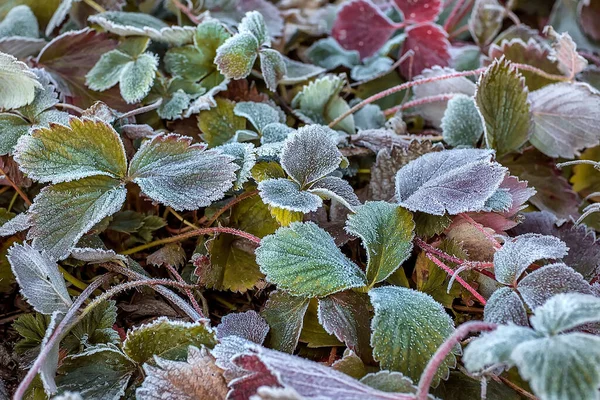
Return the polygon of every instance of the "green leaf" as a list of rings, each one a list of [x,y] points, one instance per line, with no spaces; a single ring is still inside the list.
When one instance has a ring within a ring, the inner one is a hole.
[[[276,123],[284,123],[286,118],[281,115],[280,111],[268,103],[248,102],[240,102],[235,104],[234,113],[237,116],[245,118],[251,123],[258,132],[262,134],[264,130],[268,125]]]
[[[104,91],[116,85],[121,79],[123,71],[128,64],[134,61],[130,55],[118,50],[111,50],[101,56],[97,63],[94,66],[86,75],[86,85],[91,89],[97,91]]]
[[[162,358],[173,360],[185,360],[187,355],[187,350],[188,346],[194,346],[199,347],[202,345],[212,348],[216,343],[216,339],[215,334],[212,329],[199,322],[190,323],[170,320],[165,317],[160,317],[152,322],[134,328],[127,333],[127,337],[123,343],[123,350],[125,354],[137,363],[141,364],[152,360],[153,356],[158,356]]]
[[[295,111],[308,123],[327,125],[344,112],[349,109],[348,104],[339,95],[345,84],[345,80],[343,76],[328,75],[313,81],[303,87],[302,91],[297,94],[293,99],[291,104]],[[339,129],[351,134],[355,134],[354,120],[351,114],[334,127],[334,129]]]
[[[286,68],[285,76],[281,79],[279,83],[289,85],[300,83],[321,74],[326,71],[325,69],[315,65],[299,62],[282,55]]]
[[[600,385],[600,338],[592,335],[580,333],[572,333],[564,335],[539,339],[522,343],[514,348],[511,356],[518,368],[521,376],[528,381],[535,394],[542,399],[568,400],[573,399],[593,399],[598,397],[598,389]]]
[[[213,150],[205,151],[202,145],[196,144],[191,144],[191,138],[174,134],[160,134],[145,142],[140,148],[132,160],[129,167],[129,179],[138,184],[144,192],[151,198],[178,210],[192,210],[210,205],[214,201],[223,197],[226,190],[230,189],[235,178],[236,165],[232,162],[232,158]]]
[[[293,353],[297,345],[303,325],[304,317],[309,304],[309,298],[292,296],[285,292],[281,291],[275,291],[270,294],[264,308],[261,312],[261,316],[266,320],[270,327],[270,332],[267,340],[270,348],[289,353]]]
[[[481,116],[478,111],[473,98],[465,95],[457,95],[448,101],[447,107],[441,122],[441,126],[443,133],[444,141],[453,147],[462,146],[474,147],[481,137],[484,129]]]
[[[0,38],[16,36],[22,37],[37,38],[39,37],[39,25],[36,17],[30,8],[25,5],[19,5],[9,10],[0,25]]]
[[[0,52],[0,108],[9,109],[19,108],[32,102],[35,96],[35,89],[43,87],[37,80],[36,75],[24,64],[11,55]]]
[[[453,322],[441,305],[428,295],[411,289],[389,286],[372,289],[368,292],[376,312],[372,322],[372,330],[371,343],[373,347],[375,359],[379,361],[382,368],[400,372],[412,379],[417,380],[420,376],[430,359],[438,348],[454,331]],[[442,363],[435,375],[433,385],[437,386],[440,379],[446,377],[448,373],[448,369],[454,366],[456,361],[454,354],[458,353],[459,349],[455,348]]]
[[[29,313],[21,315],[13,324],[12,328],[23,338],[15,344],[15,352],[18,354],[25,354],[33,349],[37,351],[45,335],[45,333],[50,322],[50,317],[40,313]]]
[[[258,54],[259,44],[256,38],[251,33],[240,33],[226,40],[218,49],[214,61],[220,73],[230,79],[241,79],[247,77],[251,71]]]
[[[15,149],[15,160],[19,163],[20,167],[31,178],[43,182],[66,182],[82,178],[100,175],[116,178],[123,178],[126,174],[127,163],[124,148],[119,136],[112,126],[100,120],[71,118],[69,127],[56,124],[46,128],[35,129],[30,136],[23,136],[19,141]]]
[[[44,314],[49,315],[56,311],[66,312],[73,303],[68,293],[64,279],[58,268],[57,264],[45,254],[38,251],[27,244],[16,244],[9,249],[7,257],[11,265],[14,274],[20,287],[23,296],[32,306],[37,311]]]
[[[110,344],[119,345],[121,341],[118,332],[112,328],[116,322],[117,314],[116,302],[112,300],[103,302],[98,305],[71,329],[60,345],[72,351],[78,352],[91,345]]]
[[[362,65],[357,65],[352,68],[350,76],[354,80],[358,82],[370,80],[375,78],[378,76],[383,75],[390,70],[394,62],[391,58],[383,56],[374,56],[366,59]]]
[[[308,348],[336,347],[343,346],[343,342],[337,339],[332,333],[328,333],[321,324],[318,317],[318,303],[317,299],[311,299],[307,310],[304,316],[302,330],[300,336],[299,341],[306,344]]]
[[[349,288],[365,286],[365,275],[359,268],[338,249],[333,239],[329,234],[312,222],[304,223],[296,222],[285,228],[278,229],[275,234],[264,237],[256,253],[256,259],[268,281],[274,283],[280,288],[288,291],[293,295],[309,297],[323,297]]]
[[[530,131],[530,105],[528,99],[528,91],[521,74],[512,66],[510,62],[502,58],[493,62],[491,66],[482,74],[478,82],[475,97],[476,104],[484,120],[486,147],[495,149],[500,157],[518,149],[529,139]]]
[[[271,44],[269,33],[263,17],[261,13],[257,11],[250,11],[245,14],[238,26],[238,30],[241,35],[247,33],[254,36],[258,42],[259,46],[270,46]]]
[[[216,98],[216,107],[201,111],[198,116],[198,126],[203,133],[202,137],[209,147],[215,147],[229,142],[234,136],[237,131],[245,129],[246,125],[245,119],[239,116],[234,113],[235,103],[227,99],[221,98]]]
[[[35,199],[30,211],[33,225],[28,233],[28,238],[33,239],[32,244],[34,248],[47,252],[49,256],[58,259],[66,258],[79,239],[96,224],[107,216],[117,212],[125,201],[126,193],[125,186],[117,180],[104,176],[94,176],[75,181],[58,184],[44,188]]]
[[[216,21],[206,21],[197,26],[194,36],[194,44],[192,45],[170,49],[165,55],[164,60],[167,71],[188,80],[193,81],[206,80],[210,82],[210,75],[219,75],[217,68],[213,62],[216,56],[218,48],[231,36],[224,27],[223,25]]]
[[[262,49],[259,54],[262,74],[268,89],[274,92],[277,88],[278,83],[287,73],[286,65],[281,55],[278,51],[270,49]]]
[[[261,199],[268,205],[281,209],[294,212],[307,213],[315,211],[323,205],[323,201],[319,196],[308,191],[301,190],[299,185],[295,182],[288,179],[283,179],[267,179],[258,183],[258,188]]]
[[[384,370],[367,374],[359,381],[371,387],[385,392],[396,393],[416,393],[417,389],[414,385],[411,379],[398,372]]]
[[[399,206],[382,201],[378,202],[368,202],[358,208],[355,214],[350,215],[346,223],[346,230],[353,235],[361,238],[363,245],[367,249],[368,261],[366,269],[367,282],[371,286],[388,278],[410,255],[413,247],[412,243],[415,225],[410,212]]]
[[[123,70],[120,81],[120,86],[121,94],[128,104],[135,103],[143,99],[149,92],[153,84],[158,64],[158,60],[156,56],[150,53],[144,53],[131,63],[127,64]]]
[[[186,362],[165,360],[160,358],[156,358],[157,367],[150,365],[144,365],[145,378],[142,384],[136,391],[136,399],[145,400],[159,400],[167,398],[174,399],[221,399],[227,397],[228,389],[222,370],[215,365],[215,361],[205,347],[199,348],[190,346]]]
[[[312,46],[308,48],[306,55],[315,64],[328,70],[332,70],[338,67],[342,66],[350,68],[360,63],[360,56],[358,51],[352,50],[347,50],[341,47],[337,41],[332,36],[315,42]]]
[[[251,176],[251,171],[256,162],[256,152],[253,144],[249,143],[230,143],[217,147],[216,149],[225,154],[234,157],[234,162],[239,168],[236,172],[236,179],[234,183],[234,190],[239,190],[243,188],[243,184],[249,180]]]
[[[489,298],[484,309],[484,321],[487,322],[499,324],[508,324],[510,323],[522,326],[528,326],[528,320],[527,313],[523,301],[513,289],[508,287],[501,287],[493,292],[493,293]]]
[[[500,5],[497,0],[477,0],[473,8],[471,16],[468,25],[471,35],[477,44],[481,47],[485,46],[491,43],[496,36],[500,31],[502,27],[502,23],[507,11],[504,6]]]
[[[70,391],[78,392],[86,399],[114,399],[121,398],[124,394],[130,379],[137,369],[136,364],[116,347],[99,345],[88,348],[81,353],[66,358],[58,371],[57,382],[59,393]]]

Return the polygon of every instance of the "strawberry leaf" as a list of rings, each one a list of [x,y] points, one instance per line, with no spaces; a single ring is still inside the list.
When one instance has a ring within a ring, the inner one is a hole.
[[[523,302],[517,293],[512,288],[506,287],[502,287],[494,291],[494,292],[487,302],[484,309],[484,321],[487,322],[499,324],[507,324],[511,323],[517,325],[524,326],[528,326],[528,319],[526,310]]]
[[[270,295],[261,313],[262,317],[266,320],[270,328],[270,334],[268,340],[269,347],[284,352],[293,353],[297,345],[303,326],[304,319],[309,303],[309,298],[292,296],[285,292],[281,291],[274,291]]]
[[[447,107],[441,122],[441,129],[442,127],[444,141],[450,145],[455,147],[459,146],[474,147],[481,137],[484,129],[481,116],[476,106],[473,98],[463,95],[457,95],[448,101]]]
[[[394,0],[396,7],[400,10],[404,17],[404,21],[414,23],[434,21],[440,13],[442,9],[442,0]]]
[[[406,38],[402,50],[403,55],[412,50],[414,53],[412,63],[408,62],[401,64],[400,69],[403,76],[409,78],[422,73],[426,69],[436,66],[444,67],[449,65],[450,57],[448,35],[440,26],[429,22],[411,26],[406,29]]]
[[[0,108],[10,109],[22,107],[30,103],[35,99],[35,88],[42,88],[42,86],[38,81],[36,75],[23,63],[19,61],[10,54],[0,53]]]

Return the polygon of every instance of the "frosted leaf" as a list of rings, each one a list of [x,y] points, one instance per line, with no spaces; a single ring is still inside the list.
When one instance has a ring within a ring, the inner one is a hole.
[[[13,218],[3,224],[0,228],[0,237],[13,235],[18,232],[28,229],[31,225],[30,219],[30,215],[24,212],[17,215]]]
[[[569,293],[567,294],[559,294],[552,297],[543,305],[534,310],[535,315],[531,317],[531,324],[537,331],[549,334],[554,334],[570,330],[584,324],[600,322],[600,298],[590,295],[575,293]]]
[[[10,54],[20,59],[37,55],[46,44],[46,40],[24,37],[16,37],[8,37],[0,38],[0,52]]]
[[[380,128],[383,128],[386,122],[386,118],[383,112],[379,106],[375,104],[368,104],[354,114],[355,123],[356,127],[359,131],[364,130],[376,130]]]
[[[368,292],[375,310],[375,314],[371,326],[372,330],[371,341],[375,359],[380,362],[381,368],[398,371],[412,379],[418,379],[430,359],[439,347],[454,331],[453,321],[445,311],[442,305],[438,303],[429,295],[407,288],[392,286],[385,286],[372,289]],[[445,379],[448,374],[448,369],[454,366],[456,362],[454,354],[460,354],[460,348],[456,347],[441,364],[433,379],[433,385],[437,386],[440,379]]]
[[[215,331],[211,328],[206,326],[201,322],[191,322],[172,321],[165,317],[160,317],[151,322],[134,328],[127,332],[127,336],[123,344],[123,351],[126,355],[139,364],[147,362],[154,357],[160,357],[174,359],[183,359],[187,353],[188,346],[198,346],[204,345],[212,348],[216,344]]]
[[[271,386],[279,385],[292,388],[302,396],[312,399],[329,399],[362,400],[366,399],[381,400],[389,400],[391,395],[398,398],[398,394],[391,394],[371,388],[347,375],[325,365],[299,357],[268,349],[257,345],[246,345],[246,349],[240,348],[241,354],[233,357],[233,363],[239,367],[245,369],[244,376],[230,383],[230,387],[246,383],[246,390],[251,388],[249,379],[244,382],[244,378],[259,377],[265,377],[272,374]],[[239,346],[232,337],[225,339],[224,346]],[[217,356],[219,364],[222,361]],[[258,385],[255,390],[264,385]],[[232,341],[232,345],[228,343]]]
[[[380,201],[378,202],[368,202],[358,208],[355,214],[350,215],[346,223],[346,229],[350,234],[360,237],[363,245],[367,251],[368,259],[366,274],[369,285],[373,285],[386,279],[402,265],[410,255],[412,251],[415,225],[413,221],[412,214],[405,209],[396,205]]]
[[[494,152],[488,150],[470,149],[455,149],[425,154],[400,169],[396,175],[396,198],[400,204],[412,211],[420,211],[435,215],[442,215],[446,212],[452,215],[465,212],[480,211],[502,182],[507,170],[499,164],[489,161]]]
[[[169,26],[159,19],[145,13],[114,11],[110,11],[89,16],[88,22],[100,25],[101,27],[110,32],[124,37],[135,36],[146,36],[156,41],[178,46],[190,43],[196,30],[194,27],[186,26]]]
[[[108,250],[91,248],[74,248],[71,252],[71,257],[78,260],[86,262],[92,264],[102,263],[112,261],[119,261],[127,263],[127,258],[124,256],[116,253],[112,250]]]
[[[351,78],[356,81],[365,81],[373,79],[378,76],[384,74],[391,69],[393,64],[393,60],[388,57],[379,56],[375,56],[365,60],[363,64],[361,65],[354,66],[351,71]]]
[[[191,144],[191,138],[174,134],[160,134],[145,142],[140,148],[132,160],[129,167],[129,177],[141,187],[144,193],[154,200],[172,207],[177,210],[192,210],[210,205],[214,201],[223,197],[225,192],[230,189],[235,178],[235,171],[239,168],[232,161],[232,157],[225,155],[213,150],[204,151],[203,146],[196,144]]]
[[[296,182],[286,179],[281,178],[277,179],[268,179],[261,181],[258,185],[259,194],[261,198],[265,203],[275,207],[291,211],[306,213],[317,210],[323,203],[322,199],[318,196],[307,191],[302,191]]]
[[[259,48],[259,44],[256,38],[251,33],[240,33],[226,40],[218,49],[214,62],[217,66],[219,72],[229,79],[241,79],[247,77],[251,72],[253,65],[256,60]]]
[[[517,237],[508,239],[501,248],[494,255],[495,276],[498,282],[507,285],[513,285],[530,264],[541,259],[557,259],[563,257],[567,254],[568,249],[564,243],[559,239],[555,237],[536,234],[525,234]]]
[[[240,102],[235,104],[234,113],[238,116],[246,118],[261,135],[266,126],[273,123],[284,123],[286,119],[281,117],[281,113],[268,103],[246,102]]]
[[[39,27],[37,19],[35,15],[27,5],[19,5],[9,9],[8,12],[0,24],[0,38],[18,36],[18,37],[39,38]]]
[[[465,77],[458,77],[456,78],[446,79],[434,82],[418,85],[413,88],[414,98],[415,100],[437,95],[454,93],[459,94],[464,94],[468,96],[474,96],[476,89],[475,84]],[[442,118],[443,118],[447,102],[437,102],[433,103],[427,104],[418,107],[417,109],[422,116],[436,127],[440,127]],[[413,79],[417,80],[456,73],[456,71],[450,68],[436,67],[430,69],[426,69],[418,76]]]
[[[332,37],[327,37],[316,42],[308,48],[306,55],[315,64],[328,70],[332,70],[338,67],[342,66],[350,68],[360,63],[360,55],[358,51],[354,50],[347,50],[340,46],[338,42]]]
[[[187,362],[179,361],[173,361],[155,357],[156,366],[145,364],[144,371],[146,376],[142,384],[136,391],[136,398],[142,400],[169,400],[220,399],[226,397],[228,390],[227,385],[220,369],[215,364],[214,359],[204,346],[200,349],[190,346],[188,351]]]
[[[448,101],[447,107],[441,122],[441,129],[442,127],[444,141],[453,147],[462,146],[474,147],[481,137],[483,133],[483,126],[481,117],[473,99],[465,95],[457,95]]]
[[[285,68],[286,72],[283,78],[279,82],[280,84],[291,85],[303,82],[307,80],[323,73],[326,71],[325,69],[315,65],[300,62],[289,58],[283,55],[281,55],[285,64]]]
[[[334,199],[342,204],[349,209],[353,210],[361,204],[351,185],[343,179],[332,176],[328,176],[319,180],[312,185],[308,191],[326,199]]]
[[[117,84],[121,78],[122,73],[125,67],[128,63],[133,62],[133,58],[129,55],[119,50],[111,50],[101,56],[97,63],[94,66],[86,75],[86,85],[91,89],[97,91],[104,91]]]
[[[67,391],[58,396],[53,397],[52,400],[83,400],[83,399],[80,394],[81,393]]]
[[[372,313],[370,309],[369,299],[365,293],[358,293],[354,291],[344,291],[319,299],[318,308],[318,318],[319,322],[328,333],[333,334],[366,363],[372,362],[370,342],[370,322]]]
[[[480,337],[470,342],[465,349],[462,359],[465,366],[469,372],[477,372],[491,366],[502,365],[510,367],[514,365],[511,355],[516,346],[522,343],[528,344],[532,343],[538,338],[542,337],[542,335],[529,328],[510,324],[508,325],[501,325],[495,330],[489,333],[482,334]]]
[[[30,126],[29,122],[20,116],[10,113],[0,113],[0,155],[8,154],[12,153],[14,147],[18,141],[18,139],[28,133]]]
[[[111,125],[99,120],[71,118],[68,126],[53,124],[48,128],[42,128],[34,129],[31,135],[24,136],[20,138],[16,147],[14,156],[20,167],[30,178],[43,182],[66,182],[96,175],[101,175],[117,178],[125,177],[127,167],[124,147],[118,134]]]
[[[412,393],[416,393],[417,388],[413,383],[411,379],[398,372],[393,371],[381,370],[383,371],[373,372],[366,375],[360,379],[360,382],[379,390],[387,392]]]
[[[130,63],[126,64],[122,71],[120,82],[120,86],[121,94],[128,103],[136,103],[145,97],[149,92],[152,86],[158,66],[158,57],[148,52],[138,56],[136,60]]]
[[[256,39],[260,46],[270,46],[271,44],[269,32],[264,19],[261,13],[257,11],[251,11],[246,13],[246,14],[238,26],[238,31],[240,34],[247,33],[252,34]]]
[[[409,21],[416,23],[431,21],[436,20],[443,8],[443,1],[439,0],[394,0],[394,3],[401,12],[403,16],[403,20]]]
[[[258,344],[262,344],[264,341],[269,331],[269,326],[265,320],[254,310],[250,310],[242,313],[233,313],[223,316],[220,323],[217,327],[217,339],[220,340],[225,337],[233,335],[238,336]]]
[[[566,76],[573,77],[582,71],[589,64],[585,58],[578,54],[575,42],[572,39],[568,33],[559,33],[555,32],[552,26],[545,26],[543,33],[555,42],[552,43],[553,52],[550,58],[558,63],[558,67]]]
[[[349,109],[348,105],[339,95],[345,84],[345,76],[327,75],[311,82],[304,86],[302,90],[293,99],[291,105],[294,109],[296,114],[306,123],[321,124],[326,125]],[[350,115],[337,124],[334,129],[342,130],[350,134],[355,133],[354,118]]]
[[[35,74],[24,63],[19,61],[10,54],[0,53],[0,108],[9,109],[19,108],[30,103],[34,100],[36,88],[42,88],[41,84],[39,83]]]
[[[309,303],[310,299],[302,297],[292,296],[285,292],[277,290],[271,293],[261,313],[262,317],[266,320],[271,329],[268,342],[268,347],[284,352],[293,353],[296,348],[303,326],[304,319]]]
[[[104,176],[94,176],[75,181],[57,184],[52,186],[45,187],[35,199],[30,210],[32,225],[27,235],[28,239],[33,239],[32,246],[38,250],[45,251],[54,259],[61,259],[66,258],[79,239],[95,225],[107,216],[117,212],[125,201],[126,193],[125,186],[117,180]]]
[[[250,397],[249,400],[308,400],[306,397],[302,396],[296,391],[290,387],[282,388],[276,387],[262,386],[257,389],[256,395]]]
[[[301,128],[286,140],[280,156],[281,161],[281,165],[290,177],[296,181],[302,188],[329,174],[337,169],[342,160],[342,156],[334,140],[335,134],[332,130],[326,127],[317,125],[309,125]]]
[[[39,376],[42,382],[44,392],[48,395],[53,394],[57,392],[57,386],[55,380],[59,359],[59,341],[56,341],[47,354],[46,358],[39,371]],[[43,338],[40,344],[40,348],[45,348],[51,336],[60,322],[61,322],[65,315],[62,311],[54,311],[51,315],[50,321]]]
[[[12,270],[21,289],[22,295],[35,310],[46,315],[51,315],[54,311],[66,312],[73,303],[68,293],[64,279],[58,268],[57,264],[46,253],[40,252],[29,245],[25,244],[15,244],[9,249],[7,257],[11,265]]]
[[[590,280],[595,277],[600,270],[600,242],[597,241],[595,232],[583,224],[575,225],[573,221],[568,221],[560,220],[553,214],[546,211],[540,212],[531,212],[525,214],[525,220],[510,231],[516,235],[528,233],[535,233],[555,236],[562,240],[569,248],[569,254],[563,258],[564,263],[583,275],[586,280]]]
[[[579,150],[596,146],[600,143],[600,94],[588,85],[584,83],[568,83],[564,82],[546,86],[531,93],[530,97],[533,120],[533,135],[530,142],[549,157],[555,157],[573,158],[579,154]]]
[[[512,289],[508,287],[502,287],[494,291],[494,292],[487,302],[484,309],[484,321],[486,322],[500,324],[507,324],[511,323],[522,326],[528,326],[528,319],[526,310],[522,301],[517,293]]]
[[[570,267],[562,263],[556,263],[547,265],[528,274],[518,283],[517,288],[521,296],[530,309],[534,309],[544,304],[548,299],[557,294],[562,293],[570,293],[575,292],[585,294],[592,294],[591,288],[588,282],[577,272]]]
[[[489,45],[501,30],[503,21],[506,14],[506,9],[495,0],[477,0],[473,7],[471,16],[468,23],[469,30],[476,44],[480,46],[485,46]]]
[[[518,367],[521,377],[528,381],[534,393],[542,399],[564,400],[577,399],[597,399],[600,385],[600,337],[579,333],[573,333],[565,335],[554,336],[520,344],[513,351],[512,358]]]
[[[272,91],[276,91],[278,82],[287,74],[286,65],[281,55],[278,51],[270,49],[262,49],[259,55],[261,66],[261,71],[267,88]]]
[[[184,118],[189,118],[191,115],[199,113],[202,110],[207,110],[213,107],[217,107],[217,102],[214,96],[219,92],[227,90],[227,87],[230,81],[227,79],[225,79],[217,85],[212,88],[205,93],[194,100],[184,114]]]
[[[242,188],[244,183],[248,181],[251,177],[251,171],[256,162],[256,157],[254,145],[250,143],[230,143],[214,148],[217,150],[227,155],[234,157],[233,161],[239,168],[236,172],[236,179],[234,183],[234,190],[238,190]]]
[[[77,391],[86,399],[120,399],[124,394],[130,379],[137,370],[138,366],[114,345],[101,345],[87,347],[83,352],[69,356],[64,359],[58,372],[57,381],[59,392],[70,391]]]
[[[256,260],[268,281],[289,292],[293,295],[312,297],[321,297],[347,289],[366,285],[365,277],[360,268],[344,255],[337,247],[332,237],[325,231],[312,222],[303,223],[295,222],[284,228],[280,228],[273,234],[263,238],[260,246],[256,251]]]
[[[189,107],[190,102],[194,96],[189,95],[181,89],[179,89],[170,95],[172,96],[163,99],[163,102],[157,110],[159,117],[170,120],[182,118],[181,117],[182,112]]]
[[[475,95],[475,102],[484,122],[484,136],[487,147],[495,149],[499,157],[519,149],[530,137],[531,125],[530,104],[528,100],[528,91],[524,78],[514,66],[506,58],[502,58],[493,62],[490,66],[480,77],[477,84],[477,91]]]
[[[483,211],[490,212],[501,212],[505,213],[509,211],[513,203],[513,199],[510,193],[507,189],[501,187],[493,193],[491,197],[487,199],[484,206]]]

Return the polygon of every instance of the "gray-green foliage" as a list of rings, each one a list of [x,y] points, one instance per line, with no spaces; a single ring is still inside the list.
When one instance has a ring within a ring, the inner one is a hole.
[[[483,133],[483,125],[482,120],[473,98],[463,95],[457,95],[449,100],[441,124],[444,140],[448,144],[455,147],[459,146],[474,147],[481,137]]]
[[[600,299],[591,295],[570,293],[555,295],[543,305],[535,309],[531,321],[533,328],[510,325],[502,325],[492,332],[483,335],[468,345],[463,358],[465,365],[470,372],[477,372],[492,366],[500,365],[517,367],[521,376],[528,381],[535,395],[544,400],[593,399],[597,398],[600,385],[600,338],[594,335],[577,331],[582,325],[600,322]]]

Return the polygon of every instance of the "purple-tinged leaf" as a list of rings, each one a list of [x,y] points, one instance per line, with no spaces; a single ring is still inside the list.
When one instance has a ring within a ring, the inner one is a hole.
[[[517,289],[523,299],[530,309],[534,309],[544,304],[548,299],[557,294],[562,293],[572,293],[593,294],[589,283],[584,279],[582,275],[575,271],[570,267],[562,263],[555,263],[543,267],[532,272],[524,277],[517,285]]]
[[[486,202],[498,188],[506,174],[506,169],[490,160],[493,152],[488,150],[470,149],[458,149],[434,153],[428,153],[413,161],[399,170],[396,176],[396,198],[399,203],[412,211],[420,211],[435,215],[442,215],[446,212],[452,215],[464,212],[479,211],[484,207]]]
[[[339,11],[332,29],[332,35],[341,45],[344,49],[358,51],[362,60],[376,53],[388,40],[397,29],[393,22],[375,5],[369,0],[354,0],[345,3]]]
[[[220,340],[228,336],[238,336],[258,344],[263,344],[264,341],[270,328],[266,321],[255,310],[251,310],[241,313],[233,313],[226,315],[221,319],[221,323],[217,327],[217,339]]]
[[[369,300],[367,294],[351,291],[344,291],[319,299],[318,315],[319,321],[328,333],[335,335],[339,340],[345,343],[348,348],[354,351],[364,362],[369,363],[372,361],[372,351],[370,345],[370,322],[372,313],[369,306]]]
[[[293,353],[297,345],[303,325],[304,318],[309,304],[309,299],[301,297],[292,296],[282,291],[274,291],[270,295],[261,314],[271,328],[268,343],[270,348],[289,353]]]
[[[552,85],[546,86],[531,93],[529,97],[533,121],[533,133],[530,142],[542,152],[551,157],[573,158],[578,155],[581,149],[593,147],[600,143],[600,93],[585,83],[559,83]]]
[[[551,55],[551,60],[556,60],[559,68],[564,74],[570,77],[573,77],[585,69],[588,64],[587,60],[578,54],[576,44],[568,33],[559,33],[555,32],[551,25],[544,28],[544,34],[550,37],[555,42],[552,44],[553,52]]]
[[[437,66],[443,67],[448,66],[451,58],[449,51],[450,44],[448,40],[448,35],[439,25],[428,22],[417,25],[413,25],[406,29],[407,36],[404,42],[402,53],[403,55],[412,50],[414,54],[412,62],[404,62],[400,67],[400,71],[404,77],[409,78],[421,74],[423,70]]]
[[[19,59],[22,59],[31,56],[37,55],[46,44],[46,40],[26,37],[4,37],[0,39],[0,52],[9,54]]]
[[[533,262],[544,259],[559,259],[565,256],[568,251],[568,247],[559,238],[537,234],[525,234],[516,237],[507,239],[502,247],[494,255],[495,276],[498,282],[507,285],[514,285],[521,275]]]
[[[533,233],[556,236],[564,242],[569,248],[569,254],[563,258],[564,263],[571,267],[589,281],[595,277],[600,271],[600,243],[596,238],[595,232],[583,224],[574,225],[573,220],[560,220],[553,214],[546,211],[538,212],[526,213],[524,221],[512,229],[510,233],[514,235],[521,235],[527,233]]]
[[[505,325],[511,323],[522,326],[528,326],[528,320],[527,313],[522,300],[514,290],[508,287],[502,287],[494,291],[494,292],[487,302],[484,309],[484,321],[487,322]]]
[[[443,0],[394,0],[395,5],[402,13],[405,22],[418,23],[423,22],[434,21],[440,13],[442,9]]]

